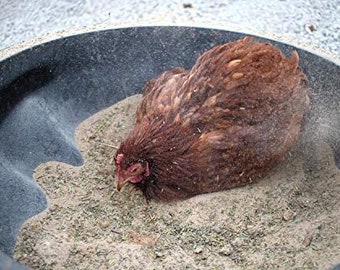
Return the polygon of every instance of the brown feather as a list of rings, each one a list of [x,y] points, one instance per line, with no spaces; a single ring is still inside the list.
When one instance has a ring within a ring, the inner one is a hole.
[[[124,155],[123,169],[138,160],[149,161],[151,174],[135,185],[142,190],[146,197],[166,201],[188,198],[197,194],[222,190],[248,184],[263,176],[291,147],[298,138],[302,120],[309,104],[308,89],[306,85],[306,78],[298,66],[298,54],[294,51],[291,58],[286,58],[279,49],[267,43],[260,43],[249,37],[215,47],[200,56],[191,70],[176,68],[163,73],[157,78],[147,82],[144,88],[143,98],[136,112],[136,125],[116,153]]]

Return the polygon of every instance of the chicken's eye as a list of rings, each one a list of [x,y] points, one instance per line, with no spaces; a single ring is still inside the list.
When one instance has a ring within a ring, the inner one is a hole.
[[[128,173],[134,174],[138,174],[142,172],[143,170],[143,168],[141,164],[140,163],[136,163],[136,164],[131,165],[128,170],[130,172]]]

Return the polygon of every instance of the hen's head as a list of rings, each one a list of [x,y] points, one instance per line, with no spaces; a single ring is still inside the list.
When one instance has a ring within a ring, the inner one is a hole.
[[[117,180],[117,189],[119,190],[126,184],[130,183],[143,192],[144,196],[148,199],[153,199],[167,201],[180,198],[180,195],[187,195],[181,194],[177,187],[183,185],[181,179],[187,175],[192,175],[192,164],[190,163],[193,159],[183,158],[183,154],[186,153],[195,140],[195,134],[180,126],[175,122],[166,121],[156,117],[151,120],[146,118],[136,125],[128,135],[121,143],[115,155],[115,160]],[[184,187],[181,191],[185,191]]]
[[[116,164],[118,181],[117,182],[117,190],[120,191],[123,186],[128,183],[134,183],[134,184],[142,182],[144,179],[150,175],[149,165],[147,161],[142,160],[138,160],[133,162],[127,162],[124,158],[124,154],[117,154],[116,158],[115,159]]]

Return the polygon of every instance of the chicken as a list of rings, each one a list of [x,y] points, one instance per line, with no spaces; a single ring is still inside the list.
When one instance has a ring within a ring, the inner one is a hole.
[[[310,102],[306,77],[298,66],[299,58],[297,52],[293,52],[290,58],[285,57],[281,51],[271,44],[258,42],[249,36],[239,40],[215,47],[200,56],[191,70],[176,68],[165,72],[155,79],[148,81],[144,87],[142,100],[136,111],[136,125],[120,145],[115,156],[118,191],[129,182],[142,191],[146,198],[169,202],[188,198],[199,194],[224,190],[246,185],[264,176],[285,154],[297,140],[302,128],[302,123]]]

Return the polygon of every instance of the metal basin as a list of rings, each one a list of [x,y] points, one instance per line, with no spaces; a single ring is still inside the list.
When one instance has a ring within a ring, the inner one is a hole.
[[[100,31],[81,34],[58,39],[32,47],[3,59],[0,63],[0,265],[8,265],[7,269],[22,269],[20,265],[11,260],[17,234],[25,220],[37,214],[46,208],[47,204],[45,195],[32,177],[33,170],[41,163],[50,160],[60,161],[74,165],[81,165],[83,160],[74,140],[74,130],[79,123],[98,111],[115,103],[129,96],[140,92],[144,83],[149,79],[168,69],[179,66],[189,69],[200,54],[213,46],[243,37],[245,34],[220,30],[184,27],[142,27]],[[293,49],[298,51],[302,68],[309,78],[313,102],[305,132],[309,134],[311,143],[316,140],[325,140],[332,146],[336,163],[340,168],[340,71],[339,62],[336,58],[320,56],[315,53],[276,41],[269,40],[289,55]]]

